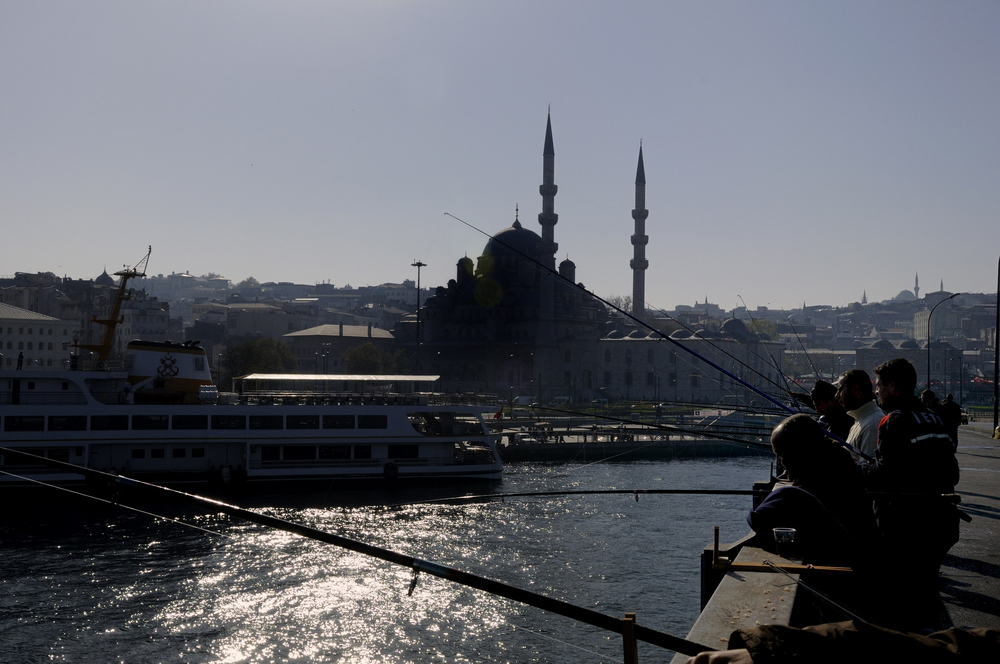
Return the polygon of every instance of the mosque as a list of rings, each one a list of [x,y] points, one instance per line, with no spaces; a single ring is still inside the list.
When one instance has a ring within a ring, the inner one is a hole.
[[[443,391],[489,393],[510,398],[521,396],[543,404],[562,396],[580,404],[596,399],[684,400],[715,403],[741,391],[732,379],[650,331],[610,315],[608,307],[577,282],[576,265],[567,258],[556,266],[555,199],[558,189],[554,181],[555,155],[550,115],[545,129],[539,234],[523,226],[516,211],[513,224],[492,236],[475,262],[467,256],[457,261],[455,277],[426,300],[416,317],[410,317],[396,328],[397,341],[414,355],[416,373],[440,375]],[[765,364],[761,341],[734,318],[717,331],[674,332],[679,344],[696,347],[699,354],[739,375],[749,370],[741,364]],[[632,316],[642,321],[646,318],[644,287],[647,243],[643,152],[640,145],[635,182],[633,257],[629,264],[633,272]],[[776,367],[760,366],[761,375],[778,375]]]

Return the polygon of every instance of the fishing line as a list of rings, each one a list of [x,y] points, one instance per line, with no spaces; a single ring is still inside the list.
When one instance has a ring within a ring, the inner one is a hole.
[[[576,490],[479,494],[468,494],[463,496],[449,497],[395,504],[388,506],[393,508],[418,505],[448,503],[455,501],[462,502],[483,501],[497,498],[501,499],[520,497],[548,497],[590,495],[703,495],[764,496],[768,494],[769,490],[690,489],[689,489],[597,489],[593,490]]]
[[[813,371],[814,377],[815,375],[818,380],[820,375],[803,343],[801,338],[791,321],[790,315],[787,321],[792,330],[794,335],[798,341],[803,352]]]

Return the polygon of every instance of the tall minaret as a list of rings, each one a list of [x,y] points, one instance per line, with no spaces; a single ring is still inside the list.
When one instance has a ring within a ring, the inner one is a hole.
[[[634,248],[634,256],[630,263],[633,273],[632,304],[632,315],[641,320],[644,319],[645,310],[644,279],[644,274],[648,266],[648,261],[645,257],[645,248],[648,242],[648,237],[645,233],[645,221],[649,213],[645,208],[645,180],[642,147],[640,141],[640,146],[635,184],[635,207],[631,212],[634,223],[634,234],[630,237]]]
[[[915,275],[915,282],[914,291],[915,299],[919,299],[919,276],[917,272]]]
[[[554,282],[556,278],[556,254],[558,246],[554,240],[554,227],[558,220],[558,216],[554,211],[554,199],[558,189],[554,182],[554,150],[551,127],[551,112],[548,113],[543,153],[543,182],[539,188],[542,199],[542,210],[537,217],[542,228],[542,241],[539,250],[539,259],[542,264],[542,271],[539,298],[539,321],[536,339],[535,366],[534,371],[538,373],[538,396],[544,399],[543,395],[555,395],[554,389],[561,385],[556,381],[555,362],[557,336],[554,319]]]
[[[554,268],[554,259],[558,246],[554,240],[554,227],[558,221],[558,215],[554,213],[554,199],[558,189],[554,182],[554,149],[552,135],[550,113],[548,114],[543,153],[543,182],[539,189],[542,199],[542,212],[537,216],[542,229],[543,251],[546,261],[551,253]]]

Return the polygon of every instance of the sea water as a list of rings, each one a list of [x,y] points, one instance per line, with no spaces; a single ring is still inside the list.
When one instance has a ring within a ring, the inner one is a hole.
[[[412,570],[322,543],[214,513],[163,503],[143,503],[144,510],[183,521],[185,525],[60,493],[37,503],[7,498],[0,521],[0,660],[12,662],[537,662],[573,663],[622,661],[621,636],[422,573],[411,596]],[[682,637],[699,612],[699,555],[719,524],[724,542],[745,535],[749,496],[597,495],[511,498],[484,503],[453,504],[417,502],[477,490],[516,492],[603,489],[746,489],[768,475],[769,458],[748,458],[578,465],[510,464],[502,483],[492,486],[339,488],[335,485],[312,485],[307,491],[268,493],[229,499],[255,510],[492,579],[617,617],[635,611],[638,624]],[[640,643],[642,661],[669,661],[670,652]]]

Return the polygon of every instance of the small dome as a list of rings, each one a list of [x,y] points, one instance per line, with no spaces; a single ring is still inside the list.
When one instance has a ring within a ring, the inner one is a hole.
[[[751,334],[743,321],[735,318],[730,318],[723,323],[720,329],[721,333],[731,337],[739,341],[747,341],[751,336]]]
[[[567,258],[561,262],[560,261],[559,268],[561,272],[565,268],[575,268],[576,266],[574,262]]]
[[[670,338],[675,339],[687,339],[692,336],[690,332],[684,329],[680,329],[674,331],[670,336]]]
[[[883,339],[879,339],[869,344],[867,348],[871,349],[886,350],[896,350],[892,343],[887,340]]]
[[[637,329],[629,333],[627,337],[637,339],[640,338],[646,338],[647,334],[641,330]]]
[[[908,339],[903,341],[899,344],[898,348],[902,350],[919,350],[920,346],[917,342],[911,339]]]
[[[897,294],[893,299],[897,301],[911,301],[916,300],[916,297],[912,291],[904,289]]]

